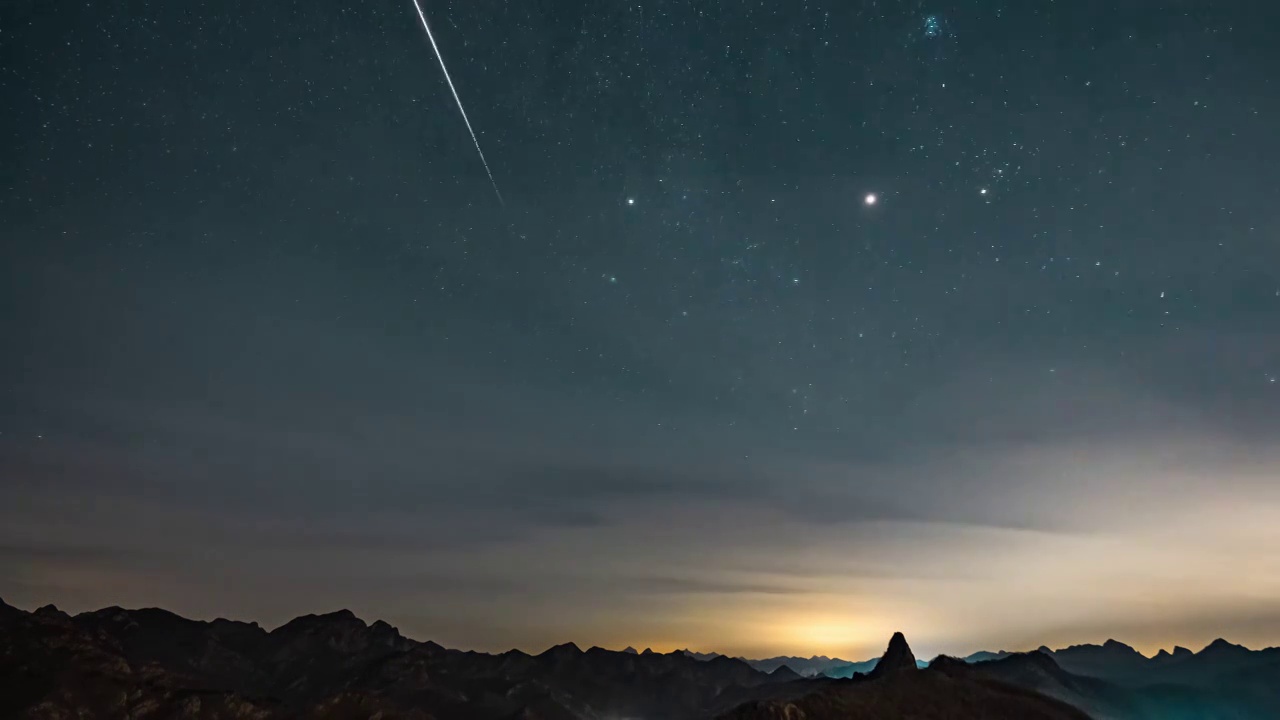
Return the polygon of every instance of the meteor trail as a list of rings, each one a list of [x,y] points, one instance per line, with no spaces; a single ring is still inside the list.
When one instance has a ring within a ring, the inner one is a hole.
[[[446,66],[441,52],[437,44],[419,0],[413,0],[416,10],[434,51],[439,61],[445,78],[463,118],[500,205],[505,208],[505,202],[484,156],[476,135],[472,127]]]

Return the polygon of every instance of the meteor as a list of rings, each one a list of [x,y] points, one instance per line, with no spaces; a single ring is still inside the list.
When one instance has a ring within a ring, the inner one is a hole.
[[[505,209],[505,202],[486,160],[474,131],[449,73],[441,52],[437,44],[419,0],[413,0],[418,16],[441,66],[445,78],[461,114],[500,205]]]

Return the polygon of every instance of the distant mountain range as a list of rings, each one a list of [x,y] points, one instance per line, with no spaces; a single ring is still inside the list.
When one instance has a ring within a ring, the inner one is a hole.
[[[735,657],[760,671],[770,673],[784,666],[803,677],[850,677],[850,674],[838,674],[845,668],[857,665],[867,665],[865,672],[870,670],[880,658],[861,663],[852,663],[843,659],[824,656],[813,656],[808,658],[787,656],[779,656],[765,659],[749,659],[741,657]],[[705,661],[724,656],[717,653],[701,653],[683,649],[681,652],[696,659]]]
[[[711,653],[584,650],[568,642],[533,656],[519,651],[491,654],[446,649],[434,643],[409,640],[385,622],[366,623],[348,611],[299,617],[272,631],[234,620],[192,621],[163,610],[110,608],[71,616],[50,605],[29,613],[0,602],[0,718],[30,720],[249,720],[618,720],[838,720],[878,718],[1025,720],[1274,720],[1280,717],[1280,649],[1255,651],[1218,640],[1198,653],[1181,650],[1147,659],[1119,642],[1022,653],[979,653],[964,659],[939,657],[922,667],[901,634],[895,634],[882,657],[862,664],[824,657],[745,661]],[[849,670],[849,679],[829,676]]]
[[[772,672],[784,666],[802,677],[850,678],[857,674],[870,673],[876,666],[881,658],[874,658],[863,661],[852,661],[824,656],[813,656],[809,658],[786,656],[780,656],[764,659],[751,659],[740,657],[735,658],[762,672]],[[687,655],[696,659],[705,661],[724,656],[716,653],[701,653],[688,650],[681,650]],[[919,661],[918,666],[922,668],[927,666],[927,662]]]
[[[1148,658],[1129,646],[1116,640],[1109,640],[1101,645],[1083,644],[1055,650],[1042,646],[1035,651],[1050,656],[1061,667],[1076,674],[1104,679],[1122,684],[1184,684],[1213,685],[1230,680],[1226,677],[1239,671],[1271,666],[1280,661],[1280,648],[1253,650],[1218,638],[1199,652],[1176,646],[1173,651],[1161,650],[1155,656]],[[785,665],[803,677],[849,678],[856,674],[870,673],[881,659],[851,661],[823,656],[807,658],[780,656],[760,660],[736,658],[759,670],[770,672]],[[1018,654],[1002,650],[977,652],[959,659],[971,664],[1003,659]],[[701,661],[723,656],[715,653],[700,653],[684,650],[686,654]],[[921,669],[929,664],[918,660]]]

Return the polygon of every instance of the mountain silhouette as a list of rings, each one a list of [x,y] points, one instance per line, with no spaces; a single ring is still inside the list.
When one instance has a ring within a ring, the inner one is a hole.
[[[997,652],[985,651],[979,651],[963,658],[964,662],[975,663],[1001,659],[1014,654],[1007,651],[1002,650]]]
[[[891,639],[885,652],[877,664],[870,673],[870,678],[875,679],[894,673],[905,672],[914,672],[918,670],[915,657],[901,632],[895,632]]]
[[[784,665],[790,668],[801,676],[810,677],[829,675],[831,670],[850,664],[850,661],[824,656],[815,656],[810,657],[782,656],[755,660],[744,658],[740,658],[755,668],[764,672],[772,672]],[[715,655],[702,655],[694,654],[705,659],[709,659]]]
[[[535,656],[515,650],[495,655],[447,649],[435,643],[410,640],[384,621],[367,624],[349,611],[302,616],[268,632],[256,624],[225,620],[195,621],[158,609],[128,610],[113,608],[71,616],[49,606],[29,614],[0,602],[0,718],[56,718],[166,720],[225,718],[354,720],[373,717],[430,720],[583,720],[600,717],[708,718],[752,699],[788,694],[799,676],[785,667],[767,675],[741,661],[721,656],[704,662],[680,653],[627,653],[594,648],[584,652],[574,643],[558,644]]]
[[[1150,720],[1163,720],[1170,717],[1212,720],[1218,718],[1243,719],[1280,718],[1280,648],[1253,650],[1219,638],[1197,653],[1180,646],[1148,658],[1122,642],[1111,640],[1099,645],[1077,645],[1055,651],[1043,646],[1036,653],[1020,654],[1011,666],[992,661],[976,663],[985,672],[1065,700],[1085,709],[1104,708],[1091,714],[1101,717]],[[1074,679],[1066,689],[1032,679],[1030,674],[1008,672],[1027,660],[1022,655],[1048,658]],[[1077,694],[1086,685],[1089,692]]]
[[[819,656],[815,655],[810,657],[782,656],[760,659],[736,658],[763,672],[771,673],[780,667],[786,665],[803,677],[850,678],[858,674],[869,674],[882,659],[878,657],[862,661],[849,661],[837,657]],[[709,660],[722,655],[716,653],[701,653],[682,649],[680,652],[701,660]],[[927,662],[917,660],[916,664],[919,669],[927,666]],[[989,659],[984,657],[973,660]]]
[[[946,659],[932,663],[925,669],[918,668],[912,651],[902,633],[895,633],[882,657],[870,675],[827,683],[800,697],[762,700],[745,704],[720,716],[720,720],[879,720],[887,718],[910,718],[914,720],[939,720],[961,718],[981,718],[988,720],[1088,720],[1089,716],[1066,703],[1036,692],[994,680],[963,661]]]
[[[1097,678],[1075,675],[1063,669],[1047,654],[1040,652],[1007,654],[1003,657],[977,663],[961,663],[987,676],[1012,685],[1031,690],[1072,705],[1094,718],[1138,718],[1136,701],[1122,689]],[[934,660],[934,666],[944,659]],[[952,667],[953,673],[961,670]]]
[[[1226,681],[1227,677],[1238,672],[1263,671],[1280,663],[1280,648],[1253,650],[1220,638],[1213,641],[1198,652],[1176,645],[1171,652],[1162,650],[1149,659],[1127,644],[1111,639],[1101,645],[1083,644],[1055,650],[1042,646],[1036,651],[1050,657],[1065,670],[1080,675],[1094,677],[1129,686],[1146,686],[1161,684],[1207,686]],[[999,654],[982,652],[969,656],[966,660],[977,662],[995,658],[989,656]]]
[[[224,619],[197,622],[158,608],[131,610],[113,607],[72,616],[50,605],[29,613],[0,602],[0,718],[43,720],[73,717],[84,720],[217,720],[236,718],[263,720],[351,720],[367,718],[433,720],[597,720],[601,718],[660,718],[667,720],[799,718],[806,720],[874,718],[987,718],[1145,720],[1185,719],[1274,720],[1280,716],[1280,649],[1257,651],[1218,640],[1196,654],[1181,648],[1151,659],[1118,642],[1017,654],[976,662],[940,656],[921,668],[904,636],[897,632],[868,670],[846,679],[804,676],[785,662],[764,673],[744,660],[713,654],[615,651],[563,642],[534,655],[517,650],[496,654],[461,651],[410,639],[385,622],[368,623],[348,611],[301,616],[269,631],[256,624]],[[1118,677],[1105,678],[1073,672],[1057,656]],[[815,665],[843,660],[816,656],[797,659]]]

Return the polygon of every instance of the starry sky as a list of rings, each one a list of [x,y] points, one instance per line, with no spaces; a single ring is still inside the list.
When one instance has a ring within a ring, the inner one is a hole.
[[[163,606],[194,617],[232,616],[274,625],[298,614],[348,607],[419,638],[467,648],[540,650],[554,643],[871,657],[900,629],[922,655],[1121,639],[1147,652],[1177,643],[1196,648],[1219,636],[1259,648],[1280,642],[1280,460],[1280,53],[1274,41],[1280,8],[1256,1],[423,0],[423,8],[504,202],[496,196],[411,0],[56,3],[16,0],[0,8],[0,542],[0,598],[23,607]]]

